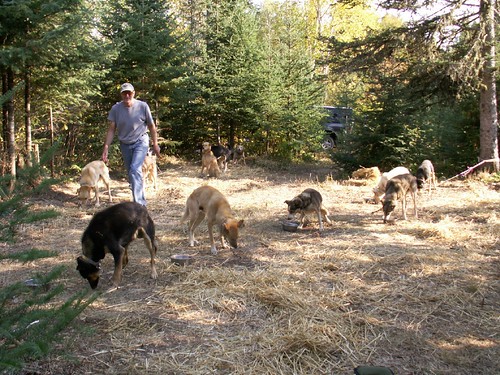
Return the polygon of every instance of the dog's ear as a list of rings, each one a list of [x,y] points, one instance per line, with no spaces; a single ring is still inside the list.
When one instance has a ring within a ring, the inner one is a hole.
[[[81,270],[79,271],[85,270],[83,269],[89,270],[92,272],[96,272],[100,270],[100,263],[92,263],[86,260],[84,256],[80,256],[76,258],[77,262],[77,270]]]
[[[288,205],[289,205],[291,201],[287,200],[286,199],[284,203]]]
[[[240,228],[243,228],[245,226],[244,221],[245,220],[240,220],[237,225],[239,229]]]
[[[77,265],[76,269],[79,270],[80,270],[81,266],[83,266],[84,262],[83,258],[82,256],[78,256],[76,260],[77,260]]]

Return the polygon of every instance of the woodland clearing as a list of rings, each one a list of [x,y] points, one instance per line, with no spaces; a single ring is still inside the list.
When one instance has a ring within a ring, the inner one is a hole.
[[[413,217],[413,204],[409,202],[408,221],[401,220],[400,206],[394,212],[394,225],[382,224],[382,212],[372,213],[380,207],[365,202],[371,195],[372,182],[355,180],[336,180],[330,165],[289,166],[268,168],[258,164],[230,166],[220,179],[202,179],[199,175],[200,166],[171,158],[160,165],[158,191],[147,188],[148,208],[155,223],[159,248],[157,259],[158,280],[149,279],[149,254],[141,239],[129,247],[129,260],[119,289],[111,290],[112,258],[107,255],[102,264],[103,276],[97,290],[101,294],[63,334],[48,357],[27,363],[21,374],[343,374],[350,374],[357,365],[387,366],[397,374],[500,374],[500,240],[500,192],[491,185],[470,179],[442,182],[431,196],[419,193],[418,220]],[[31,248],[57,251],[58,256],[24,263],[8,260],[0,260],[0,285],[4,286],[60,264],[68,266],[61,280],[68,296],[90,285],[76,272],[76,258],[81,252],[80,238],[97,207],[78,208],[76,194],[78,178],[74,180],[54,187],[48,193],[32,199],[31,210],[55,209],[61,213],[58,218],[21,226],[16,244],[0,244],[0,253],[20,251]],[[179,223],[187,196],[202,183],[214,186],[225,194],[237,217],[245,220],[237,250],[221,249],[218,255],[211,255],[206,226],[203,222],[197,230],[198,247],[188,247],[187,228]],[[286,217],[286,201],[310,186],[321,192],[332,221],[321,234],[315,218],[301,231],[294,233],[284,232],[280,224]],[[111,171],[113,203],[130,200],[128,185],[121,171]],[[170,263],[170,256],[177,253],[193,255],[193,263],[183,267]],[[109,205],[104,194],[100,209]]]

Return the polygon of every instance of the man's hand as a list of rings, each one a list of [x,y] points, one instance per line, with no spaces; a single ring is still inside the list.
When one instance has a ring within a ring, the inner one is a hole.
[[[105,145],[104,148],[102,155],[102,161],[106,164],[108,164],[108,150],[109,146],[107,145]]]
[[[158,144],[155,144],[151,147],[153,147],[153,151],[156,156],[159,157],[160,157],[160,148]]]

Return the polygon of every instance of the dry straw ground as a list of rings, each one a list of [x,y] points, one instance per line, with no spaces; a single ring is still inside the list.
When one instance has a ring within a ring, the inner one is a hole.
[[[381,213],[371,214],[377,207],[363,201],[370,196],[371,183],[333,180],[330,166],[289,167],[233,166],[219,179],[204,180],[198,176],[199,166],[171,159],[161,165],[159,191],[148,190],[149,210],[156,224],[159,244],[158,265],[159,278],[155,281],[149,278],[148,253],[142,242],[136,241],[129,249],[129,260],[120,289],[112,291],[109,279],[113,268],[110,256],[103,261],[104,275],[98,289],[102,294],[63,335],[50,356],[43,360],[28,363],[22,374],[351,374],[356,365],[369,364],[391,367],[397,374],[500,374],[499,320],[500,304],[499,275],[500,192],[486,184],[469,180],[442,183],[430,198],[424,195],[419,197],[419,219],[414,219],[410,209],[408,221],[397,220],[394,225],[383,225]],[[57,187],[32,202],[32,210],[53,207],[62,213],[59,218],[21,228],[18,242],[13,246],[0,243],[1,253],[35,248],[58,251],[59,257],[25,264],[6,260],[0,261],[0,286],[30,277],[33,273],[60,264],[67,265],[64,282],[67,296],[88,286],[75,269],[75,259],[81,251],[80,237],[96,208],[78,209],[75,197],[76,183],[72,182]],[[237,251],[223,250],[216,256],[210,254],[206,226],[202,224],[199,234],[200,246],[188,248],[186,229],[179,224],[185,201],[191,190],[203,184],[210,184],[225,193],[237,216],[246,222]],[[285,217],[286,206],[283,201],[312,186],[321,192],[334,222],[320,235],[315,219],[300,233],[283,232],[280,223]],[[129,199],[128,185],[115,171],[112,191],[117,202]],[[194,264],[184,267],[171,264],[169,257],[176,252],[194,255]],[[399,209],[394,217],[402,217]]]

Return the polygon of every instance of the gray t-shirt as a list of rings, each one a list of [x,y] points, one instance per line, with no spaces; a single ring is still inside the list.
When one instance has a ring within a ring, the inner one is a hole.
[[[121,102],[116,103],[111,109],[108,116],[108,120],[116,124],[118,138],[120,142],[128,144],[135,143],[141,136],[147,132],[148,128],[147,129],[148,124],[155,124],[148,104],[135,98],[131,107],[127,107]]]

